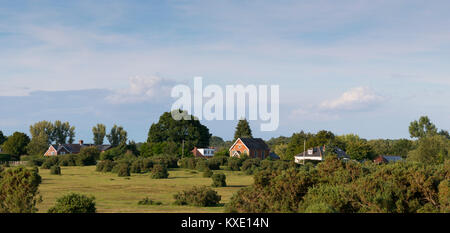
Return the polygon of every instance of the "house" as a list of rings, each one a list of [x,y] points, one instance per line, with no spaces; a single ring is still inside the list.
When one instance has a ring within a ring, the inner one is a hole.
[[[391,156],[385,155],[381,155],[377,157],[373,160],[374,163],[379,164],[395,162],[403,160],[401,156]]]
[[[269,156],[270,154],[270,149],[266,143],[260,138],[238,138],[235,142],[230,148],[229,151],[230,157],[236,157],[240,158],[241,155],[246,155],[252,158],[258,158],[263,159]]]
[[[213,157],[216,150],[215,148],[201,148],[193,147],[195,148],[191,151],[195,157],[199,157],[208,158]]]
[[[48,149],[45,153],[44,156],[54,156],[68,154],[76,154],[80,153],[81,149],[85,147],[95,146],[101,151],[99,152],[103,152],[111,148],[111,145],[102,145],[88,144],[84,144],[83,140],[80,140],[78,144],[66,144],[50,145]]]
[[[294,159],[295,163],[302,163],[307,160],[319,161],[323,161],[324,160],[325,150],[327,149],[325,145],[324,146],[320,146],[311,148],[301,153],[294,156]],[[336,147],[332,149],[334,153],[337,154],[338,158],[345,159],[349,159],[349,156],[341,149]]]

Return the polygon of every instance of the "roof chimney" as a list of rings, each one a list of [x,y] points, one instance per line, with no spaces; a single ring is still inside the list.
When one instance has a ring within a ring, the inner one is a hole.
[[[84,141],[83,140],[79,140],[79,144],[82,145],[84,144]]]

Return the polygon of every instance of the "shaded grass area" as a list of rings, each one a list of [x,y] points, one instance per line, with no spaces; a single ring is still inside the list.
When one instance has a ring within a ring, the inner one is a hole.
[[[192,213],[220,213],[224,211],[223,205],[229,201],[232,195],[240,189],[253,183],[253,178],[238,171],[220,171],[227,175],[226,180],[228,187],[214,188],[222,197],[221,204],[217,207],[206,207],[178,206],[173,204],[174,200],[173,195],[180,191],[196,186],[203,185],[210,186],[212,182],[211,178],[203,178],[201,172],[193,173],[189,170],[185,169],[171,169],[169,179],[151,179],[149,174],[133,174],[129,177],[118,177],[117,174],[97,172],[95,170],[95,166],[87,166],[83,167],[61,167],[61,171],[62,175],[50,175],[49,169],[40,169],[40,174],[42,178],[42,182],[39,189],[44,201],[38,205],[39,212],[47,212],[48,209],[53,206],[57,198],[70,192],[75,192],[95,196],[97,211],[102,212],[124,213],[128,212],[135,213],[155,212]],[[138,201],[148,197],[155,201],[160,201],[163,205],[138,205]]]

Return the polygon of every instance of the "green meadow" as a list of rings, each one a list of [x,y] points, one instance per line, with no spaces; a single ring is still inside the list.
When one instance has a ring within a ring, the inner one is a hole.
[[[242,188],[253,184],[253,177],[246,175],[240,171],[219,171],[226,174],[227,187],[218,188],[214,188],[222,197],[220,206],[216,207],[205,207],[183,206],[173,205],[174,200],[173,195],[182,190],[195,186],[205,185],[210,186],[212,182],[211,178],[206,178],[202,177],[202,172],[185,169],[170,169],[170,175],[168,179],[154,179],[150,178],[150,174],[133,174],[129,177],[119,177],[114,173],[104,173],[95,171],[95,166],[90,166],[80,167],[61,167],[62,175],[51,175],[49,170],[40,168],[39,172],[42,178],[42,182],[39,188],[43,201],[37,207],[40,212],[46,212],[50,207],[54,205],[57,198],[70,192],[75,192],[83,194],[95,196],[96,202],[97,212],[104,213],[147,213],[152,212],[175,213],[200,213],[204,212],[213,213],[220,213],[224,211],[224,204],[228,202],[233,194]],[[138,202],[148,196],[151,200],[162,202],[162,205],[138,205]]]

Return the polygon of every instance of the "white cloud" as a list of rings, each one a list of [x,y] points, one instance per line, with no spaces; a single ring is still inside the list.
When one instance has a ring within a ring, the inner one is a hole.
[[[385,98],[380,95],[376,93],[368,87],[355,87],[344,93],[338,98],[333,100],[328,100],[324,101],[320,104],[320,108],[324,110],[363,110],[375,105],[377,105],[382,102]]]
[[[142,77],[137,76],[129,78],[129,82],[130,86],[128,88],[116,90],[114,94],[106,97],[109,102],[117,104],[126,103],[152,102],[159,101],[168,97],[172,88],[176,84],[174,81],[156,76]]]

